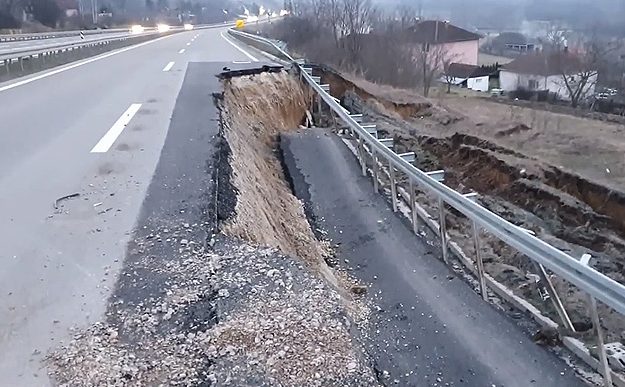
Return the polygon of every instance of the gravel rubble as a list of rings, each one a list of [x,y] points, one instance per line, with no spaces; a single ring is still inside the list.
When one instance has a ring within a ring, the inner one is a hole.
[[[340,295],[298,261],[278,253],[275,249],[254,247],[237,240],[218,238],[214,250],[205,249],[202,244],[183,239],[169,238],[168,233],[161,230],[159,239],[178,244],[178,259],[163,261],[154,256],[146,256],[126,269],[124,273],[149,273],[167,279],[158,296],[151,294],[144,299],[125,304],[122,299],[112,300],[108,309],[106,321],[96,323],[84,330],[76,331],[71,342],[48,355],[47,360],[50,376],[59,386],[134,386],[157,385],[184,386],[316,386],[350,385],[367,386],[378,385],[362,348],[349,334],[354,323],[349,317]],[[361,323],[366,320],[366,308],[360,308]],[[139,281],[133,281],[139,288],[146,286]],[[139,246],[149,241],[135,241]]]

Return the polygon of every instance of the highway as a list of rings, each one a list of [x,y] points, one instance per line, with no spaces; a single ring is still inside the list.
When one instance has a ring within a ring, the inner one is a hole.
[[[161,152],[174,106],[189,62],[218,62],[249,61],[253,59],[220,36],[225,28],[183,32],[132,46],[23,78],[0,84],[0,198],[0,228],[2,232],[0,283],[0,384],[10,386],[37,386],[50,384],[40,361],[49,349],[69,340],[68,329],[83,327],[100,319],[124,258],[126,245],[138,215]],[[74,194],[78,195],[61,201],[55,206],[55,199]],[[31,44],[40,42],[15,42]]]
[[[0,228],[2,232],[0,258],[0,386],[47,386],[51,383],[41,362],[48,351],[72,340],[71,332],[102,320],[124,262],[152,251],[126,251],[132,235],[151,233],[148,224],[172,222],[201,222],[205,213],[196,214],[212,183],[210,173],[218,130],[218,111],[212,104],[213,93],[221,89],[214,72],[235,62],[258,62],[257,53],[246,51],[224,36],[225,27],[177,33],[0,84]],[[328,228],[335,226],[335,240],[345,242],[338,252],[364,268],[356,272],[362,279],[379,278],[370,291],[384,294],[382,307],[390,313],[379,315],[389,321],[396,316],[395,305],[415,306],[404,313],[408,321],[377,326],[383,333],[369,332],[378,347],[402,330],[415,335],[406,340],[415,347],[410,351],[401,348],[375,358],[401,381],[447,380],[468,385],[581,385],[574,372],[555,356],[529,342],[525,332],[472,293],[465,282],[447,279],[448,268],[430,258],[431,249],[411,234],[399,218],[392,218],[388,230],[379,228],[380,213],[389,213],[381,197],[374,197],[365,179],[356,180],[356,165],[343,148],[319,141],[312,145],[293,145],[293,160],[302,159],[297,166],[310,186],[311,200],[323,206],[314,209]],[[346,197],[326,182],[333,178],[347,183]],[[121,277],[120,282],[146,281],[135,274]],[[402,377],[398,370],[421,367],[414,375]],[[357,209],[347,209],[344,203],[361,203]],[[417,352],[419,345],[428,347],[424,354]],[[370,235],[363,244],[362,233]],[[358,245],[364,250],[345,248]],[[436,336],[444,328],[444,337]]]

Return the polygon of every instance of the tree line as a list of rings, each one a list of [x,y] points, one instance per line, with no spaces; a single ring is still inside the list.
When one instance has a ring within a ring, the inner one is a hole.
[[[291,0],[285,3],[292,12],[290,17],[269,27],[268,33],[274,38],[285,41],[292,50],[302,52],[311,60],[336,66],[344,71],[352,73],[374,82],[407,88],[419,88],[426,97],[437,80],[442,78],[446,70],[455,59],[452,54],[446,51],[444,45],[436,45],[425,47],[410,41],[410,32],[408,28],[416,24],[420,12],[418,8],[402,5],[395,8],[391,11],[378,8],[369,0]]]

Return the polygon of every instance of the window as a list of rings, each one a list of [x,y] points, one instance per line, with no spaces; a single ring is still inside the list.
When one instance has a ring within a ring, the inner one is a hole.
[[[530,90],[534,90],[538,88],[538,81],[533,79],[528,81],[528,87]]]

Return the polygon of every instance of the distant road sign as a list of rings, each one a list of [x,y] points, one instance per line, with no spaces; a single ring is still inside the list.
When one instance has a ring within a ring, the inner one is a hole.
[[[240,19],[236,21],[235,26],[238,29],[240,29],[244,28],[245,24],[245,21],[241,19]]]

